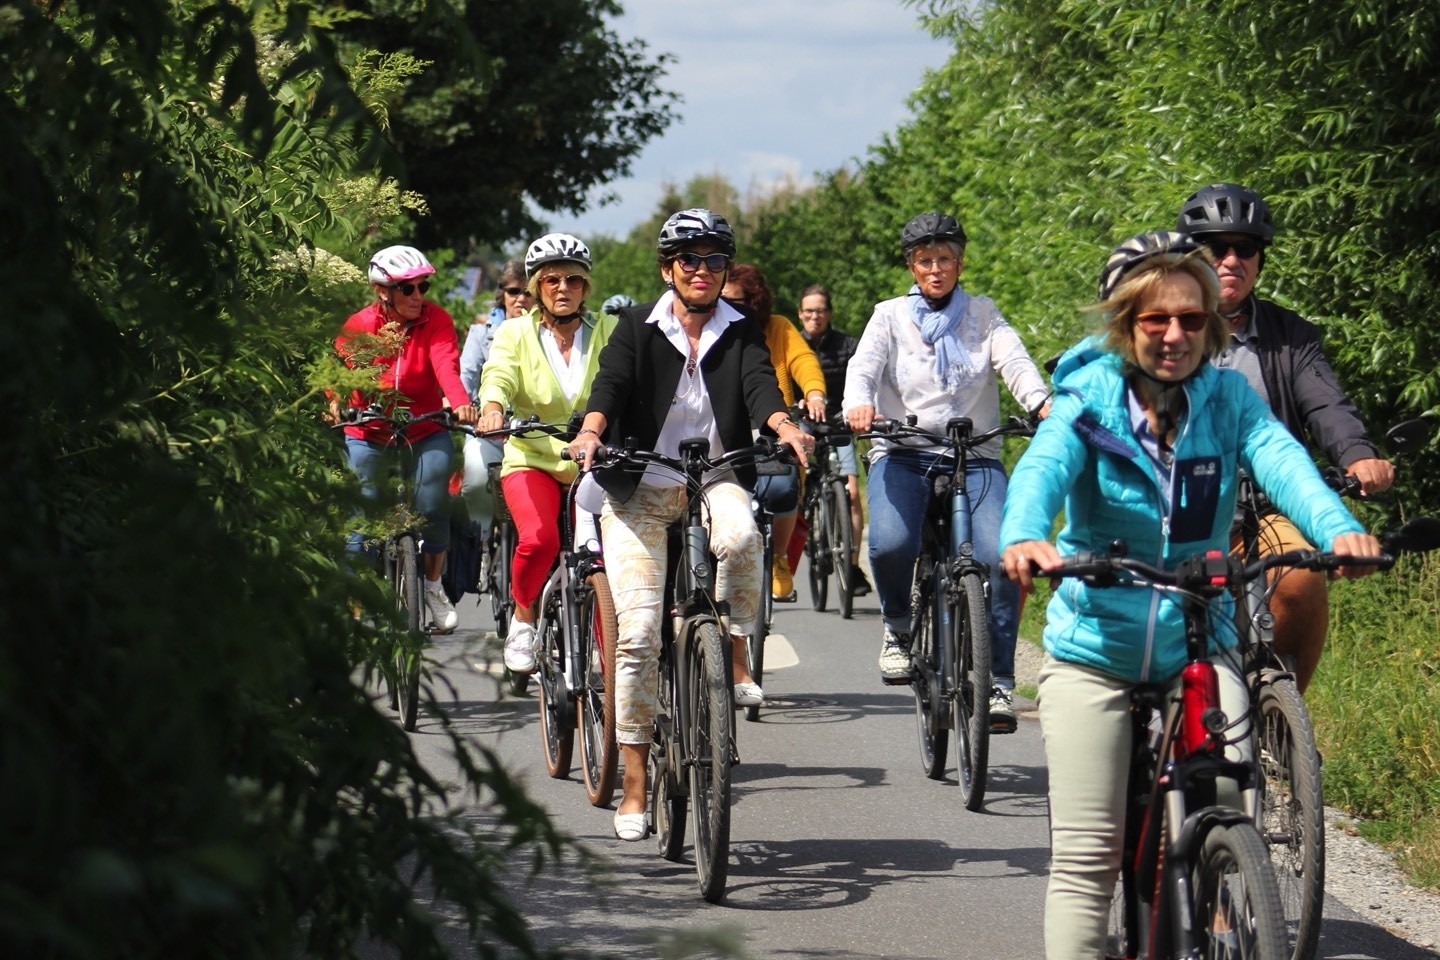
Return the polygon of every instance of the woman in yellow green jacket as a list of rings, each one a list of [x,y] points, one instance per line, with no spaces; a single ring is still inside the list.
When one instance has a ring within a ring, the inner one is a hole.
[[[746,305],[758,318],[765,318],[765,337],[782,395],[787,407],[795,407],[803,396],[807,415],[816,420],[824,420],[826,401],[826,384],[819,360],[796,326],[787,317],[772,314],[773,295],[763,274],[754,264],[736,263],[732,267],[723,291],[724,298]],[[772,572],[772,598],[780,603],[796,601],[793,577],[785,552],[796,524],[803,477],[799,467],[791,467],[785,474],[760,476],[755,492],[772,514],[774,553]]]
[[[586,409],[601,350],[617,322],[611,315],[594,316],[585,310],[584,301],[590,290],[591,254],[583,242],[566,234],[548,234],[531,244],[525,259],[528,285],[537,307],[508,321],[497,331],[479,384],[480,430],[501,429],[507,408],[520,418],[534,415],[546,423],[563,423]],[[538,618],[537,601],[560,547],[559,515],[565,488],[577,477],[577,465],[560,457],[565,443],[555,436],[513,437],[506,442],[501,471],[501,487],[518,535],[510,582],[515,611],[508,627],[504,659],[511,672],[528,673],[535,669],[534,626]]]

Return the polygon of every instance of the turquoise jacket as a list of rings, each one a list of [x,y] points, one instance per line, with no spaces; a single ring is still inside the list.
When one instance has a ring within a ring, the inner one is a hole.
[[[1041,424],[1010,479],[1000,533],[1001,549],[1017,541],[1050,539],[1054,518],[1063,505],[1066,519],[1056,545],[1062,555],[1106,551],[1115,539],[1127,541],[1131,557],[1169,570],[1197,551],[1228,550],[1237,494],[1237,470],[1242,466],[1310,541],[1325,549],[1339,533],[1364,531],[1322,479],[1307,452],[1238,373],[1206,365],[1185,386],[1189,406],[1176,438],[1170,489],[1164,489],[1155,464],[1141,448],[1132,431],[1121,358],[1099,349],[1093,339],[1073,348],[1061,359],[1054,376],[1056,394],[1051,415]],[[1050,655],[1137,682],[1166,682],[1183,667],[1186,656],[1181,607],[1166,594],[1147,587],[1094,588],[1077,579],[1065,578],[1048,605],[1044,641]],[[1221,630],[1215,641],[1220,650],[1235,646],[1234,632]],[[1216,615],[1228,618],[1229,596],[1216,600]]]

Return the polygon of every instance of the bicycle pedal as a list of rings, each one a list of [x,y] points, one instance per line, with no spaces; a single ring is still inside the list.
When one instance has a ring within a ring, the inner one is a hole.
[[[892,678],[882,676],[882,684],[889,686],[909,686],[913,680],[909,677]]]
[[[1003,718],[995,718],[991,720],[991,734],[1011,734],[1016,732],[1018,728],[1018,724],[1015,719]]]

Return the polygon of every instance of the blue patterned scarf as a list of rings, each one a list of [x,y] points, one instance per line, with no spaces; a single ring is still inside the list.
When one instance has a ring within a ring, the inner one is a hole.
[[[916,284],[911,287],[909,298],[910,313],[925,343],[934,347],[936,355],[936,376],[945,388],[952,389],[958,384],[950,382],[959,378],[954,369],[963,362],[965,355],[959,336],[959,328],[968,306],[969,296],[960,286],[956,286],[948,303],[938,311],[931,309]]]

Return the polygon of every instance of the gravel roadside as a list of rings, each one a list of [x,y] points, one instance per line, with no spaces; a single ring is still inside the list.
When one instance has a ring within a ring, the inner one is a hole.
[[[1414,886],[1395,865],[1393,856],[1382,848],[1357,835],[1353,818],[1338,809],[1326,807],[1326,893],[1368,921],[1419,948],[1440,952],[1440,895]],[[1034,687],[1043,655],[1035,644],[1022,639],[1016,650],[1017,685]],[[1023,700],[1016,705],[1021,712],[1033,711],[1034,704]]]

